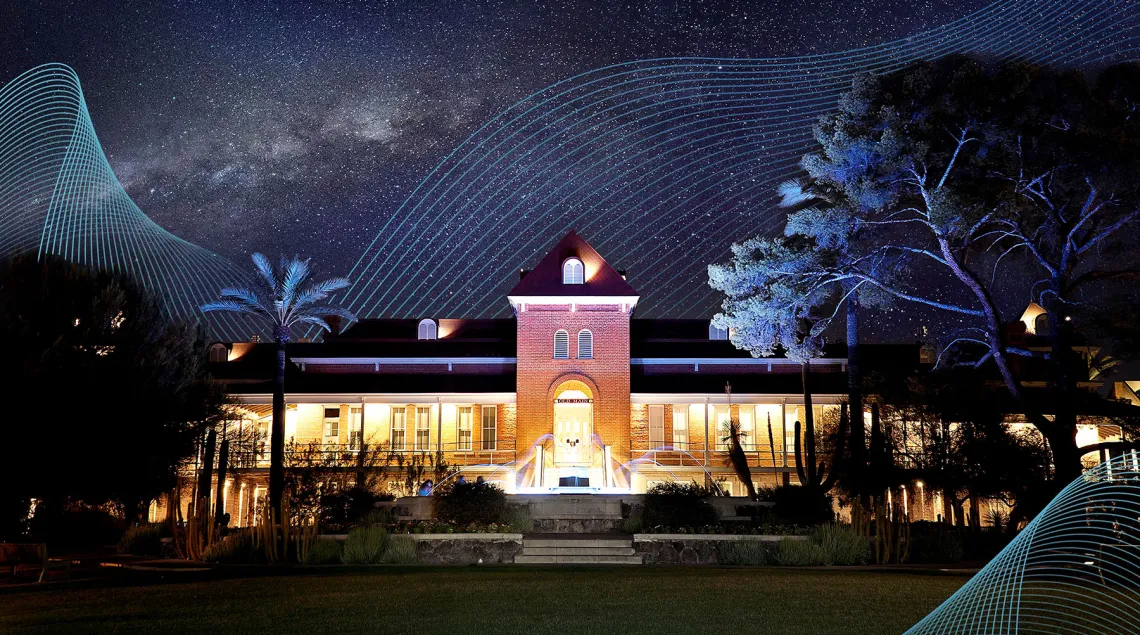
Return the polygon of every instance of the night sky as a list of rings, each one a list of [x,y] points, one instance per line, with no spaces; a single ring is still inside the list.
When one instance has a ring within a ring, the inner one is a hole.
[[[137,204],[165,229],[244,265],[250,251],[310,255],[322,272],[346,274],[413,189],[446,155],[482,124],[527,95],[557,81],[607,64],[662,57],[776,58],[843,51],[902,38],[951,22],[989,4],[982,0],[872,0],[697,2],[414,2],[260,3],[238,2],[78,2],[10,2],[0,9],[0,83],[39,63],[63,61],[79,73],[97,133],[117,175]],[[721,254],[688,253],[701,267]],[[508,252],[507,268],[526,265]],[[443,299],[453,292],[445,285],[432,291]]]
[[[309,3],[177,2],[17,2],[0,12],[5,54],[0,60],[0,82],[38,64],[53,61],[71,64],[81,78],[96,129],[117,175],[140,207],[173,233],[242,262],[250,251],[301,253],[314,257],[323,270],[345,272],[410,190],[454,146],[486,120],[524,95],[565,77],[610,63],[664,56],[764,57],[836,51],[900,37],[954,19],[985,3],[976,1],[762,2],[366,2]]]

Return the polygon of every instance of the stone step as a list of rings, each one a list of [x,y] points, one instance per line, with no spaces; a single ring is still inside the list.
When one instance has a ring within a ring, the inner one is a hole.
[[[563,546],[547,547],[534,547],[524,546],[520,553],[522,555],[551,556],[573,556],[577,555],[588,556],[605,556],[609,555],[622,556],[635,555],[635,551],[631,546],[593,547],[567,547]]]
[[[553,547],[586,548],[625,547],[632,547],[632,538],[523,538],[523,547]]]
[[[525,555],[521,553],[515,556],[514,562],[518,564],[590,564],[613,565],[639,565],[643,563],[641,555]]]

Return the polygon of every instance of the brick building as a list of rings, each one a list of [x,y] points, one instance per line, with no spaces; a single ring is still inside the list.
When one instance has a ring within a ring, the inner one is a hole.
[[[753,480],[760,487],[795,481],[793,424],[804,419],[800,364],[781,357],[755,358],[735,348],[708,320],[653,320],[633,318],[640,297],[624,276],[573,231],[530,269],[507,295],[514,317],[503,319],[450,319],[442,316],[364,320],[320,343],[290,343],[286,383],[286,448],[316,450],[318,457],[351,473],[362,450],[383,453],[399,465],[443,461],[451,475],[480,476],[512,493],[567,492],[641,493],[658,480],[694,480],[737,496],[747,491],[727,462],[728,421],[738,421]],[[211,350],[212,373],[241,401],[225,431],[231,438],[231,470],[224,485],[225,507],[238,526],[251,522],[253,505],[265,492],[268,468],[268,435],[275,345],[252,343],[218,343]],[[811,363],[815,421],[835,417],[846,392],[846,361],[842,347]],[[865,354],[865,372],[909,373],[926,361],[919,345],[871,345]],[[394,492],[408,493],[408,482],[393,477],[386,486]]]
[[[649,320],[633,318],[640,297],[623,276],[577,234],[570,232],[529,271],[525,270],[507,298],[515,317],[502,319],[451,319],[444,317],[363,320],[320,343],[290,343],[286,387],[286,443],[293,447],[315,445],[351,469],[353,455],[366,447],[411,457],[439,457],[469,480],[479,475],[513,493],[560,491],[642,492],[656,480],[695,480],[740,495],[745,491],[726,461],[728,421],[739,420],[755,483],[770,486],[794,478],[793,424],[804,417],[799,365],[781,357],[755,358],[735,348],[708,320]],[[225,486],[226,509],[243,524],[252,502],[265,493],[274,344],[216,343],[210,353],[214,373],[241,402],[230,425],[232,470]],[[845,359],[837,356],[812,362],[816,418],[833,416],[845,391]],[[918,346],[889,346],[883,351],[918,364]],[[404,487],[394,478],[392,490]]]

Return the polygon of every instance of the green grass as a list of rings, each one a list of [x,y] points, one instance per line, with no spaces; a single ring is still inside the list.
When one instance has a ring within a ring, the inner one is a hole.
[[[962,577],[851,571],[802,571],[773,568],[538,568],[494,567],[442,568],[384,567],[361,573],[326,573],[133,586],[62,587],[0,592],[0,632],[215,632],[324,633],[345,632],[438,634],[517,633],[552,633],[624,635],[678,633],[814,633],[900,633],[965,583]]]

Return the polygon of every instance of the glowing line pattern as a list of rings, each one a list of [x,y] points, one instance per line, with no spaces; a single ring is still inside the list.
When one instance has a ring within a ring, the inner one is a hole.
[[[1075,633],[1134,634],[1140,632],[1140,452],[1132,450],[1097,466],[1067,486],[1017,538],[957,592],[906,633],[912,635],[963,633]]]
[[[207,321],[214,335],[223,339],[244,340],[261,329],[239,316],[219,313],[206,318],[199,312],[199,304],[216,298],[222,286],[245,285],[248,277],[228,260],[170,234],[147,217],[128,196],[109,165],[94,129],[75,71],[62,64],[44,64],[22,74],[0,88],[0,254],[33,252],[39,255],[57,255],[77,264],[131,275],[144,286],[164,298],[167,311],[184,319]]]
[[[630,281],[643,295],[638,314],[650,317],[708,316],[717,299],[706,283],[705,264],[727,255],[728,244],[749,235],[773,231],[782,219],[772,212],[776,184],[797,172],[798,159],[810,148],[812,123],[831,108],[857,72],[886,72],[914,61],[965,52],[1044,63],[1089,66],[1139,57],[1140,29],[1136,2],[1104,0],[1003,0],[947,25],[905,39],[833,54],[771,59],[667,58],[616,64],[565,79],[528,96],[490,120],[444,158],[385,222],[348,277],[355,282],[341,301],[358,315],[397,317],[490,316],[507,311],[503,297],[517,279],[516,267],[532,263],[569,229],[576,229],[613,263],[628,270]]]

